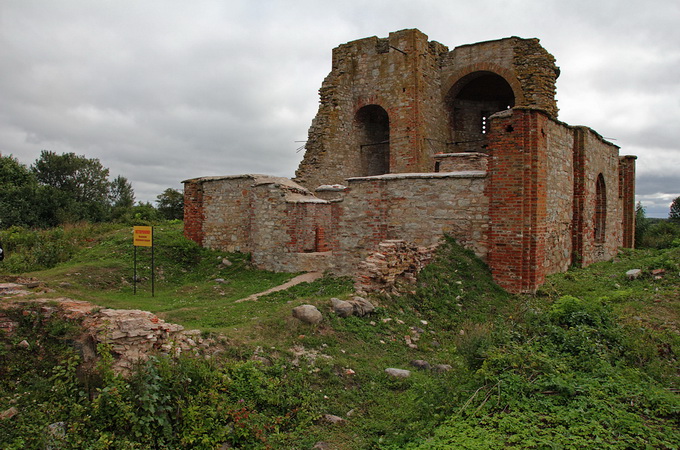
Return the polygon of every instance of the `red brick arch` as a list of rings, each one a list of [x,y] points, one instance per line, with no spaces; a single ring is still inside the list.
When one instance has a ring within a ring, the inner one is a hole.
[[[459,82],[472,74],[480,72],[490,72],[499,76],[505,80],[510,86],[513,92],[515,99],[515,106],[523,106],[525,102],[525,96],[521,84],[513,72],[503,67],[496,64],[485,62],[482,62],[466,66],[454,72],[445,79],[442,84],[444,98],[450,99],[455,97],[465,84]]]

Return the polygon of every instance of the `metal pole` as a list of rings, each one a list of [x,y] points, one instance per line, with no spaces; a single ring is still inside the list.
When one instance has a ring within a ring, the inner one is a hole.
[[[151,249],[152,247],[151,253],[152,251],[151,258],[151,266],[152,274],[151,272],[152,290],[152,297],[156,296],[155,295],[155,270],[154,249],[154,231],[152,226],[152,244]]]
[[[137,246],[133,246],[134,250],[134,261],[133,268],[134,266],[133,273],[133,295],[136,295],[137,271]]]

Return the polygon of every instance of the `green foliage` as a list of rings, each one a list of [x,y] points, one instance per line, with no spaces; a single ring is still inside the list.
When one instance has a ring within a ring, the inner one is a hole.
[[[330,311],[329,297],[352,298],[352,280],[326,277],[248,301],[238,301],[288,280],[293,274],[274,274],[252,269],[247,255],[221,253],[200,247],[182,237],[181,222],[156,224],[156,298],[147,293],[150,249],[138,251],[141,279],[136,297],[121,279],[131,279],[131,228],[110,226],[106,230],[67,228],[53,235],[59,241],[71,240],[76,249],[68,261],[38,275],[52,287],[68,280],[67,294],[104,306],[152,310],[166,320],[226,334],[224,352],[211,359],[154,355],[123,378],[112,371],[113,356],[104,344],[98,349],[102,359],[96,368],[85,371],[71,345],[77,327],[65,320],[46,320],[39,312],[11,314],[20,325],[17,334],[0,338],[0,412],[15,404],[21,414],[0,423],[0,440],[6,448],[196,448],[310,448],[319,440],[341,448],[572,448],[672,448],[679,439],[678,361],[680,339],[675,331],[680,313],[677,300],[680,248],[624,251],[614,260],[552,276],[536,296],[512,296],[497,288],[484,264],[448,238],[416,284],[402,286],[402,294],[370,299],[378,306],[372,316],[339,318]],[[317,305],[325,318],[320,325],[301,324],[290,317],[291,307],[306,303]],[[19,228],[7,236],[12,248],[36,248],[40,235]],[[448,372],[415,369],[408,364],[415,358],[453,366]],[[384,374],[385,367],[411,368],[411,377],[397,380]],[[318,420],[323,413],[346,417],[345,425],[331,425]],[[640,268],[644,274],[636,280],[626,279],[626,270]],[[271,366],[247,360],[254,354],[271,360]],[[32,345],[28,351],[15,348],[24,338]],[[46,433],[47,425],[58,424],[55,432]]]
[[[640,249],[643,245],[643,237],[646,235],[650,225],[650,223],[646,216],[646,212],[641,202],[638,202],[636,206],[635,227],[635,247]]]
[[[669,220],[677,224],[680,224],[680,196],[675,198],[671,204],[669,214]]]
[[[650,225],[648,229],[644,233],[640,239],[640,248],[652,248],[661,249],[670,248],[677,245],[680,240],[680,224],[674,222],[669,220],[660,220]]]
[[[102,165],[98,159],[92,159],[70,153],[60,155],[43,149],[40,156],[29,169],[12,157],[0,157],[0,229],[12,226],[38,227],[44,228],[84,221],[98,222],[129,217],[134,201],[134,193],[131,185],[125,177],[119,176],[109,183],[107,178],[109,170]]]
[[[76,221],[80,220],[103,221],[107,216],[109,201],[109,193],[111,185],[108,180],[109,169],[103,167],[98,159],[92,159],[70,153],[59,155],[54,152],[43,150],[31,168],[39,183],[57,191],[63,195],[62,212],[64,221]]]
[[[13,273],[31,272],[54,267],[59,264],[70,260],[82,246],[91,244],[102,234],[110,230],[112,226],[104,225],[96,226],[85,224],[66,226],[44,230],[28,229],[16,226],[0,231],[0,240],[3,244],[5,253],[5,259],[0,265],[0,272]]]
[[[47,445],[57,448],[216,448],[224,444],[246,448],[275,446],[280,434],[298,431],[309,426],[319,414],[314,411],[312,397],[305,390],[305,379],[300,373],[291,373],[280,366],[267,367],[227,360],[207,360],[189,357],[153,357],[138,365],[127,378],[111,371],[112,357],[106,346],[99,346],[102,357],[97,371],[98,381],[88,396],[77,371],[79,360],[63,342],[37,329],[48,326],[53,319],[31,315],[29,320],[23,320],[17,333],[33,342],[42,339],[42,347],[36,356],[29,351],[21,353],[1,353],[0,403],[5,404],[10,399],[22,413],[11,420],[0,421],[0,442],[8,449],[43,448]],[[47,432],[48,428],[60,423],[63,433]]]
[[[435,432],[434,436],[416,448],[444,448],[455,444],[456,448],[514,447],[521,448],[573,447],[596,448],[637,448],[649,445],[655,448],[673,448],[680,438],[676,420],[680,407],[678,397],[656,384],[641,369],[621,365],[622,358],[640,344],[626,338],[626,334],[609,311],[601,304],[586,302],[571,296],[562,296],[546,311],[528,311],[525,323],[487,350],[484,363],[478,373],[480,386],[451,418]]]
[[[12,225],[25,226],[41,225],[44,219],[35,207],[39,197],[39,190],[36,178],[27,168],[11,156],[5,157],[0,155],[0,227],[7,227]]]
[[[484,317],[498,313],[508,305],[509,296],[493,281],[489,268],[469,250],[459,246],[450,236],[446,238],[436,253],[433,262],[424,268],[419,275],[415,293],[405,299],[423,318],[437,320],[442,326],[455,326],[467,321],[478,322]]]
[[[132,186],[126,178],[122,176],[118,176],[110,183],[109,190],[109,202],[111,206],[111,219],[115,221],[121,221],[121,218],[127,215],[134,205],[134,192]]]
[[[164,192],[157,196],[157,208],[162,217],[168,220],[179,219],[179,220],[183,219],[184,207],[184,197],[182,193],[175,189],[169,188],[164,191]]]

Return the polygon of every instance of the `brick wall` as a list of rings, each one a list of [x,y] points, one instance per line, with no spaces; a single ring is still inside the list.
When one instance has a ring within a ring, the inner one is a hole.
[[[433,172],[471,171],[486,171],[488,155],[484,153],[472,152],[468,153],[451,153],[437,154],[433,156],[435,163]]]
[[[574,262],[584,266],[599,261],[611,259],[623,244],[623,203],[622,192],[619,188],[619,164],[618,147],[606,141],[594,131],[585,127],[575,127],[574,165],[579,169],[575,172],[574,189]],[[606,209],[605,214],[605,228],[603,232],[603,242],[596,242],[595,232],[597,199],[596,192],[597,180],[601,173],[605,186]]]
[[[623,241],[622,246],[626,248],[633,248],[635,241],[635,168],[636,156],[622,156],[620,159],[619,171],[620,169],[620,196],[622,200],[623,216],[622,220],[623,234]]]
[[[186,238],[194,241],[200,245],[203,245],[203,226],[204,216],[202,184],[198,179],[184,181],[184,235]]]
[[[510,38],[457,47],[452,51],[417,30],[401,30],[384,39],[373,37],[349,42],[334,49],[332,69],[321,87],[319,110],[310,128],[305,155],[296,173],[296,181],[312,190],[321,184],[343,183],[346,178],[366,175],[361,168],[361,133],[355,116],[361,108],[370,105],[379,105],[389,116],[389,173],[431,172],[434,154],[468,151],[472,148],[482,149],[483,143],[475,144],[471,147],[454,145],[452,97],[466,82],[480,74],[496,74],[508,83],[515,95],[514,105],[529,106],[545,110],[552,117],[556,117],[555,82],[559,72],[554,59],[535,39]],[[459,111],[457,120],[465,122],[465,112]],[[477,114],[472,114],[466,121],[479,121]]]
[[[401,30],[383,39],[372,37],[343,44],[333,50],[332,69],[320,89],[320,108],[310,127],[305,156],[296,173],[298,184],[288,179],[255,175],[192,179],[185,182],[185,236],[207,247],[252,253],[254,264],[276,272],[331,268],[337,274],[352,274],[358,263],[382,241],[399,239],[416,246],[430,246],[446,232],[487,261],[497,282],[511,292],[534,292],[548,274],[566,270],[572,264],[588,264],[613,257],[619,246],[633,246],[635,157],[619,157],[617,147],[586,127],[571,127],[556,120],[555,81],[559,74],[554,58],[534,39],[509,38],[457,47],[452,51],[417,30]],[[366,157],[371,148],[389,148],[388,163],[379,157]],[[488,108],[500,111],[487,118]],[[387,170],[386,175],[365,176]]]
[[[496,281],[507,290],[514,292],[533,292],[544,279],[544,272],[547,201],[546,183],[547,175],[547,154],[544,135],[540,132],[548,119],[544,113],[523,109],[517,109],[493,115],[489,137],[489,178],[487,184],[486,194],[490,201],[489,212],[489,251],[488,262]]]
[[[337,273],[351,274],[359,262],[365,258],[370,251],[375,250],[380,242],[392,239],[401,239],[414,245],[427,246],[437,243],[444,233],[450,234],[461,244],[471,249],[481,257],[485,258],[487,253],[488,199],[484,196],[485,172],[474,172],[382,175],[378,177],[356,178],[346,180],[349,187],[342,202],[337,205],[341,212],[337,224],[338,249],[336,253]]]

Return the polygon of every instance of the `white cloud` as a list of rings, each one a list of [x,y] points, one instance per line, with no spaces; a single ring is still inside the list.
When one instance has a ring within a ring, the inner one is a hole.
[[[622,153],[638,155],[638,194],[643,203],[664,202],[679,189],[680,175],[678,152],[680,113],[680,51],[676,50],[680,37],[680,3],[654,0],[645,3],[579,0],[574,2],[517,0],[513,2],[491,0],[474,2],[408,1],[264,0],[260,1],[106,0],[8,0],[0,3],[0,152],[17,156],[24,164],[34,162],[42,148],[60,152],[71,151],[100,159],[114,175],[121,174],[131,180],[139,200],[152,200],[167,187],[178,187],[181,180],[197,176],[252,172],[291,176],[303,154],[295,151],[305,137],[318,103],[317,91],[330,68],[332,48],[347,41],[406,28],[417,28],[448,47],[513,35],[538,38],[555,57],[563,72],[557,84],[561,120],[590,126],[622,147]]]

